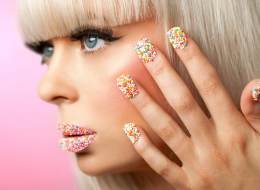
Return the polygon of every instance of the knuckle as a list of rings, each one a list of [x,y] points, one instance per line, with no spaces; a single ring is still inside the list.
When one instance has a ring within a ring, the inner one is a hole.
[[[175,104],[176,110],[179,112],[183,112],[181,113],[186,112],[184,113],[189,114],[191,111],[192,113],[192,111],[194,107],[194,103],[193,98],[190,97],[190,95],[182,95],[178,96],[175,100]]]
[[[229,170],[231,166],[230,160],[228,156],[227,151],[221,144],[217,143],[216,144],[211,142],[207,142],[208,146],[206,154],[202,161],[202,162],[204,165],[206,170],[203,172],[207,172],[207,173],[211,170],[208,170],[212,165],[213,164],[222,168],[226,170]],[[207,180],[208,176],[209,175],[205,175],[201,178],[204,178],[204,180]]]
[[[211,178],[209,173],[207,169],[206,169],[201,166],[199,167],[198,168],[198,173],[202,182],[202,183],[209,184],[211,182]]]
[[[229,126],[227,129],[228,134],[229,136],[228,140],[232,148],[233,147],[238,146],[240,147],[245,145],[246,140],[246,136],[240,129],[235,126]]]
[[[199,57],[201,53],[200,51],[194,51],[190,52],[186,52],[188,53],[185,55],[183,55],[183,62],[197,62]]]
[[[163,163],[161,163],[157,165],[155,171],[156,169],[157,173],[161,175],[162,176],[167,176],[169,172],[169,167],[170,169],[169,164],[169,162],[167,161]]]
[[[139,155],[140,154],[142,156],[146,154],[148,152],[150,145],[146,143],[142,143],[141,146],[138,142],[135,147],[135,148]]]
[[[159,133],[162,138],[167,140],[174,139],[176,134],[176,130],[174,125],[172,121],[168,121],[170,122],[166,122],[168,123],[164,125],[159,129]]]
[[[221,147],[217,146],[216,146],[212,148],[212,150],[214,153],[213,160],[214,162],[219,164],[219,165],[223,167],[221,168],[229,169],[230,167],[230,163],[228,157],[226,153]]]
[[[215,96],[217,93],[219,89],[219,87],[214,73],[213,75],[209,75],[204,77],[201,82],[200,89],[204,94],[211,95]]]
[[[139,110],[143,110],[147,108],[148,107],[149,107],[150,102],[147,96],[142,96],[144,97],[139,98],[137,102],[136,101],[135,105]]]
[[[152,75],[155,76],[160,76],[164,74],[165,70],[165,64],[164,66],[163,62],[160,61],[158,62],[157,63],[153,65],[152,71]]]

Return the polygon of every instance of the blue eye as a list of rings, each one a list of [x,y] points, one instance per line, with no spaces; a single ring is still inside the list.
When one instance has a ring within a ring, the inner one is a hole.
[[[54,48],[52,47],[44,47],[43,49],[43,53],[45,57],[50,58],[53,54]]]
[[[105,40],[103,40],[103,39],[96,37],[87,36],[83,38],[83,42],[82,47],[83,51],[87,52],[91,52],[96,51],[101,48],[101,47],[105,45]]]
[[[44,46],[42,50],[42,59],[41,64],[43,64],[53,55],[54,49],[52,46]]]
[[[85,43],[87,47],[91,48],[95,47],[96,43],[97,45],[98,38],[96,37],[86,37],[85,39]]]

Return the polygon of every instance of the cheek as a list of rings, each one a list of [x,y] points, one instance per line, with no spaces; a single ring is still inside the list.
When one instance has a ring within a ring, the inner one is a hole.
[[[135,81],[139,82],[142,86],[154,99],[158,99],[160,95],[159,90],[158,92],[158,87],[154,80],[145,67],[141,61],[137,56],[135,52],[130,59],[126,59],[124,63],[118,60],[119,63],[113,62],[114,65],[118,65],[113,69],[108,69],[102,74],[102,78],[98,81],[93,81],[98,84],[96,84],[96,95],[91,102],[92,106],[90,106],[98,112],[111,115],[121,115],[127,111],[127,115],[129,116],[133,114],[136,115],[136,111],[129,101],[120,90],[117,86],[117,78],[124,74],[129,74],[133,79]]]

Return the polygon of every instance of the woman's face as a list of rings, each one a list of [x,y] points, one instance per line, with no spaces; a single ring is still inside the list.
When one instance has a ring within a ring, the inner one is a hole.
[[[57,124],[62,123],[70,123],[88,128],[93,131],[97,132],[97,136],[93,142],[85,149],[76,153],[78,164],[81,170],[88,175],[100,175],[112,173],[133,171],[150,170],[147,164],[135,150],[131,142],[124,133],[123,126],[128,123],[134,123],[144,129],[153,143],[168,157],[171,151],[153,130],[149,126],[139,113],[117,87],[117,78],[123,74],[129,74],[135,81],[139,82],[159,105],[172,114],[178,119],[174,111],[167,106],[169,106],[155,82],[137,55],[134,49],[136,42],[144,38],[148,38],[156,48],[165,54],[164,41],[156,32],[157,26],[154,20],[150,19],[143,22],[135,23],[114,27],[113,32],[113,37],[123,37],[114,41],[107,45],[103,43],[102,39],[83,40],[86,51],[90,46],[93,49],[103,46],[98,52],[83,54],[80,41],[71,41],[70,37],[54,38],[50,40],[54,47],[54,53],[45,63],[49,67],[41,82],[38,89],[39,97],[45,101],[58,105],[59,109]],[[174,155],[175,163],[179,159]]]

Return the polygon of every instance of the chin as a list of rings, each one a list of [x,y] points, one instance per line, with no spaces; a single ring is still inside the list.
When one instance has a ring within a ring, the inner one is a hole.
[[[94,156],[94,154],[86,153],[76,153],[77,161],[78,166],[81,171],[87,175],[92,176],[99,176],[118,173],[123,173],[138,170],[141,166],[145,164],[145,162],[141,159],[137,159],[133,162],[134,159],[126,160],[119,159],[115,157],[110,159],[107,159],[102,156],[102,158],[100,157]]]
[[[94,176],[100,176],[104,175],[111,174],[115,173],[115,167],[111,165],[107,165],[110,164],[103,159],[101,160],[103,161],[98,161],[100,160],[90,154],[86,153],[77,153],[76,155],[77,159],[77,163],[79,167],[80,170],[87,175]]]

